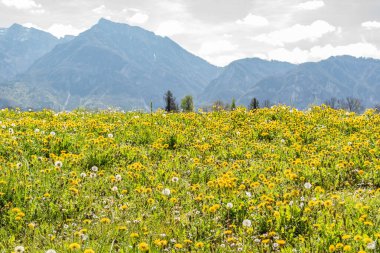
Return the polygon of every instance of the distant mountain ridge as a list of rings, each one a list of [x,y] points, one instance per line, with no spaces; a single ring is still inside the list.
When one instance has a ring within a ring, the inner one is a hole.
[[[298,65],[293,69],[281,75],[273,76],[264,79],[259,82],[243,96],[238,99],[240,103],[248,103],[251,97],[255,96],[260,99],[269,99],[275,103],[283,103],[301,108],[305,108],[312,104],[320,104],[333,97],[339,98],[354,97],[362,100],[364,106],[371,107],[380,103],[380,60],[361,58],[357,58],[349,56],[329,57],[331,58],[315,63],[306,63]]]
[[[253,88],[255,84],[267,77],[283,74],[295,68],[296,65],[284,62],[274,61],[267,61],[257,58],[247,58],[235,61],[226,66],[218,77],[210,82],[210,83],[201,94],[200,99],[204,103],[208,104],[218,100],[230,102],[233,98],[237,99],[244,95],[249,90]]]
[[[68,43],[59,45],[32,65],[20,79],[38,90],[42,88],[55,98],[49,106],[61,109],[72,109],[78,107],[106,108],[111,105],[122,108],[149,108],[150,100],[156,106],[162,103],[163,92],[170,89],[178,96],[183,96],[189,94],[195,94],[203,90],[210,80],[217,76],[218,68],[184,50],[177,44],[168,38],[158,36],[141,28],[112,22],[102,18],[97,24]]]
[[[60,40],[48,33],[32,28],[27,28],[17,24],[15,24],[10,27],[0,29],[0,80],[4,81],[13,79],[16,75],[24,72],[38,59],[53,49],[58,44],[67,39],[62,39]]]
[[[210,105],[218,99],[229,103],[234,97],[238,104],[247,105],[254,96],[260,101],[269,100],[274,103],[285,103],[303,109],[312,104],[319,104],[332,97],[342,98],[350,96],[360,98],[367,107],[380,103],[380,60],[344,56],[332,57],[323,61],[296,65],[285,62],[263,60],[256,58],[248,58],[235,61],[223,68],[217,67],[190,53],[169,38],[158,36],[141,28],[103,19],[86,31],[75,37],[71,36],[59,40],[48,33],[32,28],[26,28],[16,24],[9,28],[0,28],[0,106],[15,106],[39,108],[51,108],[57,110],[69,110],[80,107],[93,108],[102,108],[115,107],[125,109],[149,109],[151,101],[154,108],[163,107],[163,94],[170,89],[177,98],[177,102],[186,95],[194,95],[196,106]]]

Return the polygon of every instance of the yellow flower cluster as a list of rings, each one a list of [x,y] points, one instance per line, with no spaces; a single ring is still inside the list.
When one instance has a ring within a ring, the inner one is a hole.
[[[250,111],[240,108],[231,112],[191,113],[168,114],[162,111],[154,113],[104,111],[92,112],[82,110],[58,113],[47,110],[36,112],[24,112],[4,109],[0,111],[0,247],[3,251],[52,252],[263,252],[378,252],[380,235],[379,225],[380,209],[380,115],[371,109],[360,115],[323,107],[314,107],[306,112],[283,106]]]

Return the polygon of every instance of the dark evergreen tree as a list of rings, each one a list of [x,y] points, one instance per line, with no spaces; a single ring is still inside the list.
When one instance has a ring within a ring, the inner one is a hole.
[[[249,105],[249,110],[254,110],[259,108],[259,102],[257,98],[252,98]]]
[[[170,112],[176,112],[178,111],[178,107],[175,101],[175,98],[170,90],[169,90],[165,93],[164,97],[165,105],[165,111]]]

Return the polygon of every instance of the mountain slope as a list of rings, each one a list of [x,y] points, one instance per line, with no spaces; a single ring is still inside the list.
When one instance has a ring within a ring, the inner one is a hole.
[[[16,75],[25,71],[39,58],[51,50],[54,46],[58,44],[59,40],[50,34],[33,28],[27,28],[17,24],[10,26],[12,27],[0,29],[0,81],[10,80],[16,76]]]
[[[50,98],[49,102],[55,109],[72,109],[80,106],[101,108],[113,106],[129,109],[134,108],[147,108],[151,100],[155,107],[161,106],[164,92],[169,89],[179,98],[187,94],[195,94],[203,89],[217,74],[218,68],[191,54],[183,49],[169,38],[163,38],[141,28],[112,22],[102,18],[97,24],[71,41],[58,46],[31,66],[22,79],[27,84],[49,92],[55,99]]]
[[[333,97],[342,98],[349,97],[355,97],[361,99],[366,106],[372,106],[377,103],[380,103],[380,60],[361,58],[356,58],[349,56],[340,56],[338,57],[332,57],[326,60],[315,63],[305,63],[298,66],[294,69],[282,75],[269,77],[257,83],[256,86],[240,98],[238,102],[247,103],[253,95],[261,100],[268,99],[276,103],[285,103],[289,105],[293,105],[299,108],[304,108],[311,104],[320,104]]]
[[[255,86],[255,84],[261,80],[270,76],[282,74],[296,67],[289,63],[274,61],[267,61],[256,58],[248,58],[245,59],[234,61],[223,69],[222,73],[207,86],[200,97],[200,100],[204,103],[211,103],[217,100],[230,101],[234,98],[236,99],[240,97]]]

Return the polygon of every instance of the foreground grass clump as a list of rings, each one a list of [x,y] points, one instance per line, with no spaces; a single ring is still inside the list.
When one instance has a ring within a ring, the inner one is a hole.
[[[0,111],[0,252],[237,252],[378,252],[380,232],[380,115],[370,111],[360,115],[318,107],[306,112],[279,106],[271,109],[264,109],[248,112],[242,108],[232,112],[169,114],[159,112],[152,114],[108,112],[93,113],[80,111],[56,114],[50,111],[36,112]]]

